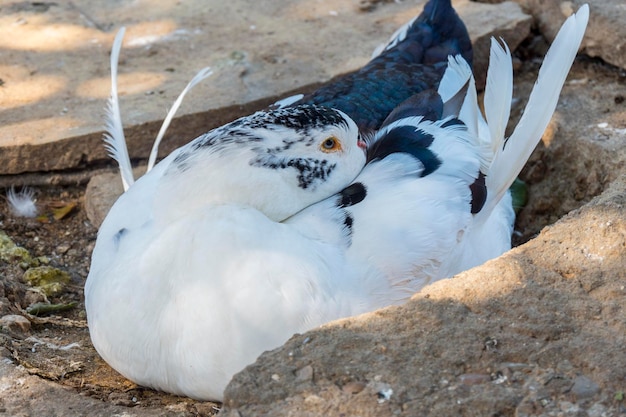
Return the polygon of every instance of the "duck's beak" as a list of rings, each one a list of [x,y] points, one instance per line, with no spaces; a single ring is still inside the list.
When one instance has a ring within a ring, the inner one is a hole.
[[[361,138],[360,137],[357,141],[357,146],[365,151],[367,151],[367,143]]]

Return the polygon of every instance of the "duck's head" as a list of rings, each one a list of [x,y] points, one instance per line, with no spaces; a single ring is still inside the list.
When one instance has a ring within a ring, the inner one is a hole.
[[[263,212],[271,219],[281,221],[306,207],[335,193],[350,183],[365,165],[365,144],[360,137],[356,124],[343,112],[325,107],[309,105],[301,105],[274,110],[258,112],[250,116],[244,117],[206,133],[170,155],[159,186],[157,206],[163,204],[158,210],[167,217],[182,215],[190,210],[213,204],[239,204],[251,206]]]

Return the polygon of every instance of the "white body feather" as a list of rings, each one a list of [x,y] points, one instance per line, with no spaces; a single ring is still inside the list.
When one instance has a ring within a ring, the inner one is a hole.
[[[332,244],[305,239],[292,228],[272,221],[257,210],[239,205],[219,205],[200,210],[158,229],[146,224],[144,234],[122,240],[114,263],[91,265],[103,278],[91,274],[87,288],[87,309],[92,340],[101,356],[113,367],[130,379],[142,385],[196,398],[220,400],[225,386],[232,376],[264,351],[282,344],[295,332],[302,332],[330,320],[372,310],[367,293],[375,290],[357,269],[348,271],[342,255]],[[137,246],[143,249],[138,255]]]
[[[7,203],[8,201],[9,210],[14,216],[19,217],[33,218],[37,216],[38,211],[35,202],[34,197],[35,193],[33,189],[25,186],[20,192],[16,192],[14,188],[12,187],[7,190],[6,195]]]

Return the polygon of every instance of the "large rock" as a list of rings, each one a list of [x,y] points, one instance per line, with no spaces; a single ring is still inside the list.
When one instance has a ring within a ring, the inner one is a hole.
[[[584,52],[593,57],[598,57],[611,64],[626,69],[626,5],[623,0],[574,0],[570,1],[554,0],[516,0],[537,19],[540,32],[551,42],[554,38],[564,19],[573,13],[583,4],[588,3],[590,8],[590,16],[589,25],[582,46]]]

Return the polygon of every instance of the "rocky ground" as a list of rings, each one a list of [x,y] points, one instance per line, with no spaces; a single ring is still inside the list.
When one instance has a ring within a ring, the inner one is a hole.
[[[188,416],[221,414],[227,416],[309,416],[326,415],[365,416],[399,415],[406,416],[611,416],[626,415],[626,151],[626,68],[624,49],[626,10],[620,1],[591,2],[591,23],[582,54],[575,63],[550,126],[521,176],[529,186],[529,204],[519,213],[515,238],[519,247],[481,267],[429,286],[405,305],[334,323],[293,338],[282,347],[266,353],[232,380],[223,405],[199,402],[139,388],[115,373],[99,358],[90,343],[85,321],[82,291],[97,230],[98,219],[112,199],[111,181],[100,175],[112,170],[97,161],[50,172],[40,171],[0,176],[0,185],[36,184],[38,219],[16,218],[0,199],[0,416],[58,415]],[[530,16],[516,18],[507,28],[519,38],[508,43],[516,45],[516,101],[513,118],[518,117],[548,43],[567,11],[576,9],[581,2],[542,2],[519,0]],[[380,2],[356,3],[336,1],[331,9],[379,20],[382,13],[407,14],[415,5]],[[512,15],[510,2],[477,14],[483,20],[467,21],[476,43],[480,43],[488,22]],[[224,119],[262,105],[256,103],[215,110]],[[280,52],[296,66],[301,65],[296,53]],[[140,122],[129,129],[150,131],[155,129]],[[187,125],[207,115],[186,116]],[[478,51],[478,69],[486,64]],[[86,182],[93,177],[88,194]],[[304,83],[323,81],[311,78]]]

